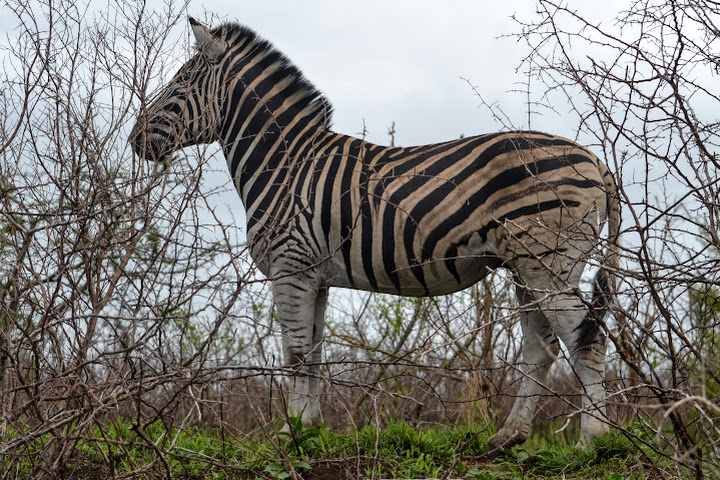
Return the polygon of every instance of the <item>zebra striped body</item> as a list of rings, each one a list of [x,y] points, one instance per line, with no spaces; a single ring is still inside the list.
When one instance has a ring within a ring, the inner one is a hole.
[[[211,31],[191,20],[199,49],[138,122],[130,137],[136,152],[156,161],[183,145],[220,141],[230,172],[247,211],[247,232],[253,259],[271,281],[283,332],[285,360],[290,365],[305,365],[291,387],[290,408],[309,422],[319,421],[317,366],[319,362],[327,288],[335,286],[414,296],[452,293],[478,282],[490,269],[505,266],[515,273],[520,301],[529,307],[523,314],[525,378],[509,421],[491,441],[491,448],[503,449],[526,438],[540,386],[559,349],[558,337],[570,348],[589,405],[603,402],[604,334],[585,301],[576,294],[587,256],[597,252],[602,224],[609,216],[612,234],[618,230],[614,180],[605,167],[591,152],[564,138],[533,132],[496,133],[437,144],[406,148],[383,147],[330,131],[331,110],[326,101],[278,51],[245,28],[230,24]],[[594,414],[583,413],[583,437],[586,441],[607,430],[600,405]],[[608,284],[604,272],[598,284]],[[596,292],[599,308],[604,297]]]
[[[327,132],[306,150],[290,156],[291,164],[269,170],[267,177],[247,186],[240,180],[238,188],[248,209],[248,231],[255,259],[269,278],[297,271],[317,270],[319,284],[414,296],[438,295],[454,292],[478,282],[487,272],[487,267],[496,267],[503,262],[554,251],[557,246],[523,242],[521,233],[534,228],[560,230],[563,215],[569,215],[565,223],[571,225],[592,213],[597,217],[605,215],[606,197],[602,166],[592,154],[565,139],[534,132],[500,133],[411,148],[386,148],[344,135]],[[288,264],[277,272],[271,267],[286,255]]]

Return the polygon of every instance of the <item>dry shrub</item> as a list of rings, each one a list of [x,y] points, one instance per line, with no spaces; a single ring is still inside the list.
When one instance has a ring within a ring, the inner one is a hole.
[[[288,369],[282,369],[271,296],[248,260],[238,219],[224,216],[217,200],[230,189],[214,172],[223,162],[212,147],[182,151],[171,166],[152,165],[133,157],[126,142],[130,124],[185,51],[177,36],[184,5],[170,2],[164,13],[151,12],[142,2],[119,2],[98,13],[66,0],[30,3],[19,0],[8,2],[18,28],[9,36],[0,100],[0,466],[5,474],[30,464],[37,477],[57,475],[83,442],[99,442],[119,417],[134,425],[136,441],[158,449],[144,434],[145,427],[161,420],[168,428],[215,428],[232,437],[272,430],[284,415],[283,388]],[[715,2],[637,2],[614,24],[605,28],[565,6],[542,0],[537,15],[523,24],[521,35],[531,52],[526,60],[530,119],[547,104],[577,118],[579,140],[606,158],[618,178],[624,215],[618,298],[606,326],[611,345],[608,367],[611,421],[634,442],[669,456],[699,477],[720,455],[717,405],[720,400],[720,365],[717,357],[720,267],[718,160],[717,90],[711,83],[717,74],[718,10]],[[502,421],[516,393],[519,327],[511,280],[500,271],[469,291],[441,298],[410,299],[340,292],[331,297],[321,400],[326,424],[337,429],[398,419],[419,423]],[[543,418],[564,420],[578,411],[580,391],[566,362],[554,369],[539,411]],[[163,467],[161,451],[153,466],[137,466],[137,472]],[[580,55],[583,44],[594,56]]]

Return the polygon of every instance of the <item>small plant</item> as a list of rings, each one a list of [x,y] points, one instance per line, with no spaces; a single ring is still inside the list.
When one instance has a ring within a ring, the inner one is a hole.
[[[284,420],[278,421],[277,436],[283,439],[283,447],[286,452],[294,451],[296,455],[302,456],[309,455],[327,454],[327,440],[329,433],[327,429],[316,427],[315,426],[309,427],[304,426],[300,416],[291,416],[286,420],[287,424],[287,428],[280,428]]]
[[[340,445],[335,436],[325,428],[315,427],[307,427],[303,424],[300,416],[289,416],[286,420],[278,420],[275,436],[279,441],[274,448],[266,448],[269,456],[280,456],[282,460],[266,462],[263,472],[272,478],[281,480],[291,477],[294,470],[308,471],[312,469],[308,459],[326,456],[333,452],[329,445]]]
[[[279,480],[283,480],[291,477],[292,475],[286,468],[284,464],[280,462],[273,462],[266,466],[263,472],[268,474],[271,478]],[[292,469],[297,470],[310,470],[311,466],[306,462],[292,462]]]

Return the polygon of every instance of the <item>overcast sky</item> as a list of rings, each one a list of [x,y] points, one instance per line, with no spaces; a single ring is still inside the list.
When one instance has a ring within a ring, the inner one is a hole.
[[[303,0],[190,0],[186,13],[200,20],[213,17],[239,22],[251,27],[285,53],[328,98],[334,107],[334,130],[349,134],[360,134],[366,125],[368,141],[388,143],[387,128],[396,122],[397,144],[405,146],[442,141],[501,129],[473,90],[475,86],[486,101],[502,108],[514,128],[527,128],[526,97],[521,91],[527,78],[519,68],[529,49],[524,43],[502,36],[521,32],[521,25],[512,20],[513,14],[525,21],[535,19],[536,0],[505,0],[494,2],[478,0]],[[631,0],[605,0],[601,2],[574,2],[586,18],[609,21]],[[562,125],[562,116],[533,116],[531,128],[572,137],[576,125]],[[0,9],[0,35],[12,34],[17,22],[14,14],[4,5]],[[88,0],[87,16],[93,17],[96,11],[113,9],[114,0]],[[165,11],[166,0],[147,0],[147,10]],[[173,34],[191,35],[187,24],[179,24]],[[178,52],[178,58],[187,58],[190,52]],[[556,105],[561,113],[568,109]]]
[[[520,26],[510,18],[515,14],[522,19],[534,18],[536,6],[535,0],[506,0],[495,2],[476,0],[391,0],[338,1],[334,0],[274,0],[252,1],[207,0],[190,2],[188,13],[200,19],[211,13],[242,22],[270,40],[294,62],[319,89],[325,93],[334,107],[334,130],[349,134],[360,134],[365,123],[370,141],[388,143],[387,126],[396,121],[397,143],[404,146],[441,141],[500,129],[487,108],[479,108],[480,101],[470,85],[476,86],[486,101],[498,104],[510,118],[515,127],[527,128],[527,118],[524,94],[511,92],[523,88],[524,75],[516,70],[527,53],[527,46],[512,39],[498,37],[520,31]],[[576,126],[559,124],[557,118],[533,118],[532,128],[571,136]],[[611,5],[628,5],[627,1],[612,0],[583,7],[594,18],[617,11]]]
[[[398,145],[406,146],[437,142],[509,128],[528,128],[525,88],[526,76],[520,64],[529,53],[529,46],[510,37],[523,29],[513,17],[529,22],[536,21],[537,0],[504,0],[492,2],[476,0],[189,0],[186,13],[200,20],[214,18],[239,22],[252,28],[286,54],[327,97],[334,107],[334,131],[359,136],[366,126],[368,140],[382,144],[388,144],[387,128],[395,121]],[[546,110],[532,117],[532,129],[575,138],[578,126],[577,115],[566,115],[570,108],[567,104],[552,105],[556,113]],[[566,0],[585,18],[610,28],[619,11],[629,8],[634,0],[605,0],[598,2]],[[245,223],[236,194],[227,187],[216,201],[236,219],[238,226]],[[225,163],[212,158],[212,167],[205,172],[208,185],[229,184]],[[15,15],[5,6],[0,6],[0,35],[12,34],[16,26]],[[505,125],[498,123],[473,90],[473,85],[485,100],[501,109],[508,116]],[[113,6],[115,0],[81,0],[78,5],[89,2],[88,14]],[[180,22],[172,32],[180,37],[192,35],[186,22]],[[147,0],[149,10],[164,11],[167,0]],[[530,84],[535,101],[543,92],[543,85]],[[573,58],[585,59],[589,52],[573,51]],[[177,51],[178,59],[188,58],[190,52]],[[628,178],[635,179],[630,168],[625,168]]]
[[[395,120],[398,133],[397,140],[402,145],[436,142],[495,129],[487,112],[477,109],[479,101],[464,78],[479,86],[488,98],[500,100],[516,81],[515,70],[523,51],[512,39],[495,39],[515,27],[509,17],[523,4],[532,5],[528,0],[510,0],[498,3],[491,9],[479,7],[486,2],[458,0],[441,2],[387,1],[340,2],[336,1],[296,2],[285,1],[251,2],[232,9],[227,1],[217,0],[203,4],[214,12],[225,11],[270,40],[292,60],[320,90],[324,91],[335,108],[334,129],[351,135],[361,132],[365,121],[369,140],[381,143],[388,142],[387,127]]]

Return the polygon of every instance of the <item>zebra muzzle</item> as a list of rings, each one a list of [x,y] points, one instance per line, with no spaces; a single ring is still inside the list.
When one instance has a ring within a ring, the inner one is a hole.
[[[139,128],[137,124],[129,136],[129,142],[134,153],[138,155],[139,157],[149,161],[166,163],[173,152],[180,147],[164,130],[161,126],[148,126],[144,128]]]

